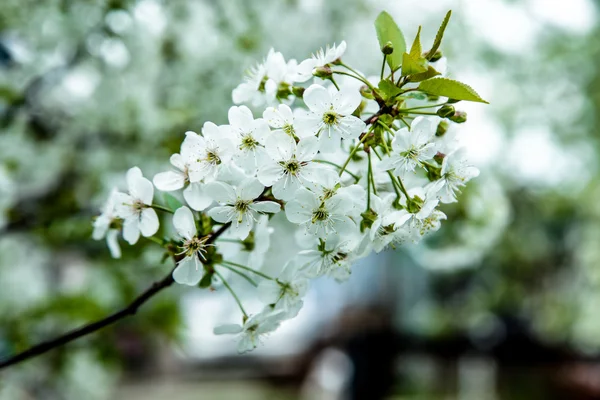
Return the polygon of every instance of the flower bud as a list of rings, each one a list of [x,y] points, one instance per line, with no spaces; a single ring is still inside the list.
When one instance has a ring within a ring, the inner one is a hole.
[[[371,228],[372,224],[376,220],[378,215],[373,210],[369,209],[361,214],[362,219],[360,224],[361,232],[368,228]]]
[[[437,152],[433,159],[439,164],[442,164],[443,160],[446,156],[444,153],[439,152]]]
[[[447,118],[452,116],[456,113],[454,106],[450,105],[444,105],[438,109],[436,113],[439,117],[443,118]]]
[[[435,62],[440,60],[443,56],[442,52],[440,50],[436,50],[436,51],[433,55],[429,60],[431,62]]]
[[[297,86],[293,86],[292,89],[292,91],[293,95],[299,98],[302,98],[305,90],[305,88]]]
[[[450,120],[456,123],[463,123],[467,121],[467,113],[463,111],[457,111],[453,116],[449,117]]]
[[[327,66],[324,66],[318,67],[313,70],[313,75],[320,78],[324,79],[328,79],[332,77],[332,71],[330,67],[326,65]]]
[[[441,137],[447,132],[448,128],[448,122],[444,120],[442,120],[438,125],[436,131],[436,135],[437,137]]]
[[[381,49],[382,53],[386,55],[388,55],[392,54],[394,50],[392,42],[388,41]]]
[[[374,98],[373,92],[366,85],[362,85],[359,90],[361,95],[365,98],[368,99],[373,100]]]

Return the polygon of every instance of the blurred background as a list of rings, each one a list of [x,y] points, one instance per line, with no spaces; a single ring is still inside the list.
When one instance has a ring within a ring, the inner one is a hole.
[[[491,105],[459,104],[469,117],[460,134],[481,174],[459,198],[459,203],[443,206],[450,220],[424,243],[382,253],[357,263],[349,282],[340,285],[326,277],[314,283],[298,318],[284,324],[260,349],[248,355],[238,356],[232,338],[214,336],[211,328],[239,314],[228,294],[173,286],[152,299],[134,318],[0,373],[0,400],[43,399],[572,399],[600,398],[600,182],[599,177],[600,41],[599,4],[593,0],[463,0],[459,1],[291,0],[162,1],[158,0],[1,0],[0,9],[0,358],[122,307],[171,268],[156,245],[146,240],[133,247],[123,245],[123,260],[112,260],[104,242],[91,241],[91,220],[113,186],[122,184],[125,170],[137,164],[148,177],[164,169],[186,130],[199,130],[206,119],[225,124],[232,90],[241,80],[243,73],[273,47],[289,58],[303,59],[324,44],[347,40],[346,61],[367,74],[377,74],[382,63],[372,22],[382,8],[391,13],[411,41],[421,23],[423,43],[430,43],[447,9],[454,11],[442,48],[449,61],[449,75],[472,85]],[[283,246],[293,238],[271,237],[272,245]]]

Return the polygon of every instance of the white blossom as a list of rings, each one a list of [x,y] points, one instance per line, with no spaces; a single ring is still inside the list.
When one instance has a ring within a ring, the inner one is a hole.
[[[338,194],[334,195],[322,201],[318,195],[304,188],[300,188],[296,193],[293,200],[288,202],[285,209],[286,216],[290,222],[299,224],[305,227],[308,233],[324,238],[333,233],[341,235],[352,231],[356,226],[349,216],[355,209],[354,203],[348,197]]]
[[[361,102],[361,97],[359,91],[349,88],[343,88],[332,95],[327,89],[319,85],[312,85],[304,92],[303,99],[309,110],[300,112],[296,120],[296,129],[299,135],[305,136],[318,135],[320,142],[320,151],[327,153],[335,152],[340,147],[341,139],[351,140],[358,138],[365,127],[365,123],[359,118],[352,115]]]
[[[158,230],[159,226],[158,217],[154,209],[151,208],[153,199],[154,188],[151,182],[143,176],[141,171],[138,167],[134,167],[127,171],[127,179],[129,194],[119,192],[115,193],[114,197],[116,216],[124,220],[123,227],[123,236],[126,241],[133,245],[138,241],[140,234],[145,237],[153,236]]]
[[[198,237],[198,233],[193,214],[189,208],[183,206],[176,210],[173,216],[173,225],[183,241],[180,255],[185,255],[184,258],[177,262],[177,266],[173,272],[173,279],[178,283],[193,286],[197,285],[200,281],[203,275],[204,271],[201,261],[206,253],[207,241],[208,237]]]
[[[93,221],[93,231],[92,236],[94,240],[99,240],[106,238],[107,245],[113,258],[121,258],[121,250],[118,241],[118,234],[120,230],[117,226],[121,225],[121,219],[116,215],[115,204],[117,190],[115,187],[111,192],[106,202],[101,209],[101,214]]]
[[[309,137],[301,140],[298,144],[290,137],[282,133],[274,133],[267,144],[266,149],[270,159],[260,166],[257,177],[264,186],[272,186],[272,193],[277,199],[288,200],[292,198],[297,190],[318,179],[319,166],[312,162],[318,151],[318,140],[314,137]]]
[[[158,190],[169,192],[181,189],[188,185],[183,191],[184,198],[191,208],[198,211],[202,211],[212,203],[212,199],[206,194],[201,180],[191,181],[189,172],[192,165],[196,164],[198,160],[198,156],[195,152],[198,146],[196,135],[189,132],[181,145],[180,153],[173,154],[170,159],[171,164],[175,167],[174,170],[159,173],[154,176],[153,183]]]
[[[479,170],[475,167],[469,164],[469,163],[465,156],[465,151],[463,147],[445,156],[442,162],[441,173],[441,180],[444,184],[440,189],[441,202],[446,203],[456,202],[456,192],[469,181],[479,175]]]
[[[433,142],[436,127],[432,123],[430,119],[418,117],[413,120],[410,132],[407,128],[403,128],[397,131],[393,140],[391,154],[378,165],[381,170],[394,170],[394,174],[403,178],[410,172],[414,172],[417,166],[421,166],[423,162],[431,160],[437,152],[436,148]]]
[[[199,182],[205,179],[212,180],[216,177],[220,166],[229,162],[233,156],[234,148],[230,133],[226,127],[218,126],[211,122],[207,122],[203,125],[202,132],[202,136],[190,131],[186,132],[186,140],[189,140],[192,153],[196,160],[188,166],[188,175],[191,182]]]
[[[214,328],[214,334],[218,335],[225,334],[233,334],[238,335],[239,340],[238,345],[238,352],[242,353],[250,351],[254,349],[261,343],[261,339],[278,328],[281,322],[281,317],[284,312],[280,310],[273,311],[270,307],[266,307],[263,311],[247,319],[243,325],[235,324],[228,324],[219,326]]]
[[[255,120],[251,111],[246,106],[234,106],[229,109],[228,116],[231,130],[236,150],[234,160],[245,172],[254,175],[260,163],[267,159],[266,151],[264,147],[271,132],[266,121],[260,118]]]
[[[294,262],[290,261],[284,267],[277,279],[273,280],[263,280],[259,285],[257,289],[259,299],[267,305],[274,305],[276,309],[283,309],[288,315],[292,310],[295,313],[300,310],[298,306],[308,289],[309,282],[307,278],[301,270],[297,268]]]
[[[308,59],[305,60],[300,63],[297,68],[297,75],[295,80],[299,82],[304,82],[308,80],[313,76],[313,72],[315,68],[326,66],[341,58],[346,49],[346,42],[342,41],[338,46],[334,45],[325,49],[320,49]]]
[[[231,232],[243,240],[248,236],[259,213],[276,213],[280,211],[280,205],[272,201],[254,201],[260,196],[264,189],[264,187],[256,178],[245,182],[235,188],[228,184],[221,182],[214,182],[207,184],[207,190],[215,201],[222,205],[213,208],[209,210],[208,215],[218,222],[223,223],[231,222]]]
[[[307,136],[295,131],[294,127],[295,119],[294,113],[290,107],[284,104],[281,104],[276,107],[268,107],[263,113],[263,117],[272,128],[282,131],[292,137],[297,137],[302,138]],[[309,136],[313,136],[309,132]]]

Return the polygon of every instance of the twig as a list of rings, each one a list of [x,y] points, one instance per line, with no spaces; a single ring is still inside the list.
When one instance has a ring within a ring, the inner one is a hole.
[[[95,322],[90,323],[60,336],[54,339],[40,343],[22,352],[0,361],[0,369],[6,368],[26,360],[45,353],[55,348],[59,347],[86,335],[93,333],[122,319],[136,314],[138,309],[147,301],[162,290],[172,285],[174,282],[171,271],[169,274],[159,281],[155,282],[146,290],[136,298],[127,306],[121,310]],[[230,225],[230,222],[221,226],[205,243],[210,244],[216,240]]]

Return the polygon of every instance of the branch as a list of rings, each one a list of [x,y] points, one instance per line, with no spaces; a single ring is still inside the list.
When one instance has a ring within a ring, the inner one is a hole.
[[[66,344],[79,338],[95,332],[101,329],[129,316],[135,315],[138,309],[147,301],[162,290],[172,285],[174,282],[171,272],[161,280],[155,282],[146,290],[136,298],[125,308],[98,321],[90,323],[51,340],[40,343],[22,352],[0,361],[0,369],[6,368],[26,360],[45,353],[55,348]],[[212,243],[230,226],[230,222],[222,226],[206,241],[207,245]]]

